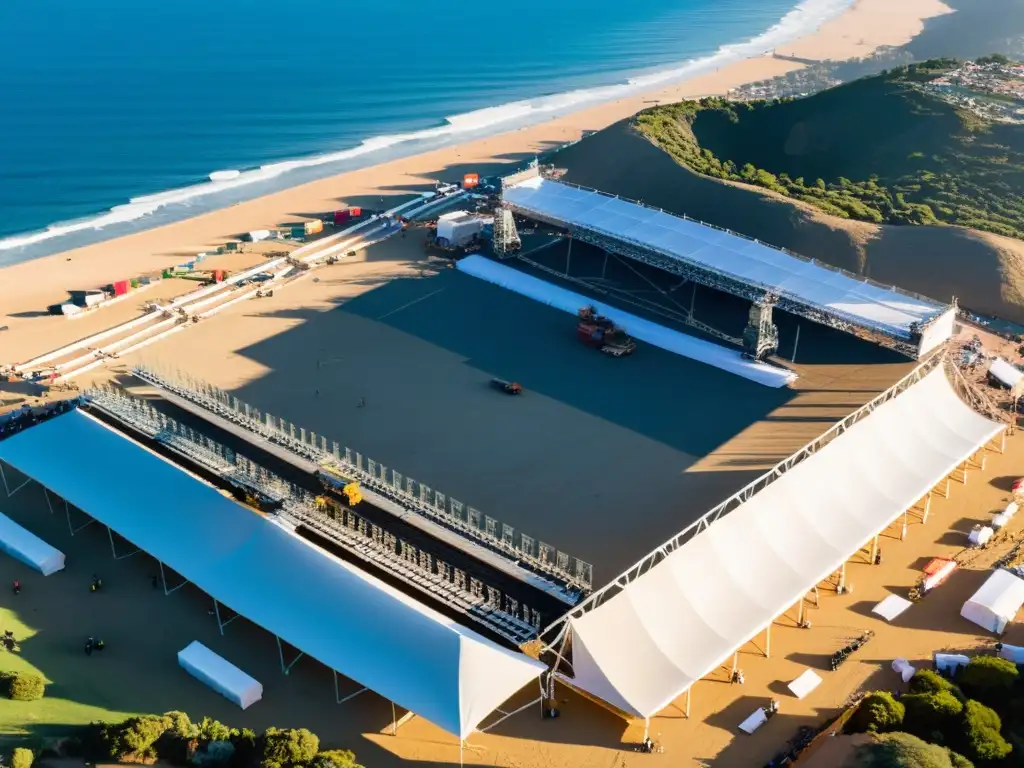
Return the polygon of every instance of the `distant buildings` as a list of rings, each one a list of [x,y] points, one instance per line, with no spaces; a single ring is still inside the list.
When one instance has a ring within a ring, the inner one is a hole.
[[[1024,123],[1024,64],[992,62],[987,63],[967,62],[961,66],[924,85],[924,89],[952,104],[971,111],[988,120],[1012,123]]]

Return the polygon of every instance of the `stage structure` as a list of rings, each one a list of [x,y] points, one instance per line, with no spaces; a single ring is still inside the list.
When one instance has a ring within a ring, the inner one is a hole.
[[[131,553],[145,552],[212,597],[220,631],[241,615],[275,636],[284,675],[307,653],[334,671],[336,699],[340,704],[369,689],[463,740],[506,700],[539,677],[545,666],[519,652],[506,649],[457,623],[224,496],[220,492],[78,408],[38,424],[0,442],[0,461],[35,481],[60,498],[138,548]],[[342,696],[338,674],[363,687]],[[225,620],[226,607],[235,613]],[[296,654],[287,659],[287,647]]]
[[[98,388],[87,391],[88,412],[103,416],[155,441],[193,466],[197,466],[222,481],[217,484],[240,490],[248,502],[268,512],[267,505],[287,530],[300,531],[302,527],[344,549],[351,559],[382,570],[406,586],[406,591],[431,598],[466,621],[477,624],[516,647],[536,639],[542,615],[518,594],[512,595],[397,536],[339,503],[323,509],[309,491],[290,483],[255,462],[153,408],[149,402],[130,396],[118,388]]]
[[[504,206],[499,206],[494,213],[493,237],[492,246],[494,254],[500,258],[518,252],[521,248],[521,242],[511,209]]]
[[[744,350],[752,356],[766,355],[778,341],[769,315],[772,307],[889,347],[913,359],[922,359],[952,336],[957,307],[870,280],[723,229],[608,194],[544,177],[536,165],[503,180],[502,200],[515,214],[563,229],[572,237],[614,254],[652,266],[698,284],[744,298],[760,308],[743,334]]]
[[[688,714],[690,686],[727,664],[736,669],[738,649],[763,635],[763,654],[770,654],[770,628],[775,619],[796,605],[801,623],[805,597],[824,581],[838,577],[839,587],[846,587],[846,562],[867,546],[874,563],[879,534],[902,519],[902,536],[906,534],[908,513],[926,522],[933,492],[948,497],[951,474],[966,483],[969,469],[983,468],[986,449],[1002,450],[1006,426],[975,411],[956,391],[967,382],[949,380],[943,355],[936,355],[878,397],[670,539],[543,632],[549,650],[561,680],[628,716],[650,719],[685,692]]]
[[[571,606],[591,591],[593,582],[592,565],[557,549],[449,496],[336,442],[328,443],[327,438],[266,413],[208,384],[177,373],[168,374],[138,365],[132,374],[165,392],[167,396],[228,421],[271,449],[280,449],[336,476],[358,481],[365,494],[376,494],[375,506],[387,504],[400,516],[411,512],[416,517],[437,525],[437,530],[457,534],[470,544],[486,550],[508,562],[519,564],[514,567],[530,584]]]

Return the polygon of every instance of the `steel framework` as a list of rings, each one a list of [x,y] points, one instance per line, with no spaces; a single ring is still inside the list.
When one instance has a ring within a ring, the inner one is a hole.
[[[756,303],[771,295],[777,308],[789,313],[874,342],[899,352],[913,359],[918,359],[918,345],[922,331],[931,323],[913,327],[910,334],[904,336],[880,329],[839,311],[825,309],[766,285],[740,280],[667,252],[624,238],[609,236],[594,228],[576,225],[505,200],[504,204],[522,216],[566,230],[572,236],[610,252],[615,253],[679,276],[713,289],[729,293]],[[886,286],[820,262],[722,228],[683,216],[681,218],[774,248],[790,256],[845,275],[860,282],[869,283],[915,299],[935,303],[932,299],[890,286]],[[560,180],[561,184],[610,197],[616,196]],[[519,179],[517,174],[504,182],[503,189],[525,180],[530,176]],[[645,207],[641,202],[618,198]]]
[[[749,484],[709,511],[699,519],[665,542],[623,572],[608,584],[595,592],[556,621],[544,628],[541,634],[547,650],[558,653],[560,644],[565,640],[571,619],[580,617],[601,605],[605,599],[612,597],[729,512],[744,503],[807,458],[823,448],[873,412],[881,405],[891,400],[915,384],[939,365],[943,365],[947,357],[945,350],[940,350],[929,357],[898,382]]]

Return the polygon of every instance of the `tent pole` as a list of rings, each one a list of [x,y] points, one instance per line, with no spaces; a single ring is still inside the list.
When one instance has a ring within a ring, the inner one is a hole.
[[[645,717],[644,720],[644,730],[643,741],[647,740],[649,733],[649,718]]]
[[[903,521],[901,531],[900,539],[901,541],[906,538],[907,530],[907,526],[908,510],[905,510],[903,514]]]
[[[845,591],[846,587],[846,562],[844,561],[841,567],[840,572],[840,576],[839,587],[841,592]]]
[[[805,601],[802,595],[799,602],[798,613],[798,625],[802,627],[804,623],[804,603]]]
[[[340,703],[340,696],[338,680],[337,671],[332,669],[336,699],[336,703]]]
[[[801,326],[798,324],[794,343],[793,352],[791,358],[791,362],[795,363],[798,346],[800,335],[800,330]]]
[[[108,538],[110,543],[112,554],[113,559],[118,560],[117,556],[114,541],[112,536],[112,532],[109,526],[106,526],[108,531]]]
[[[871,564],[873,565],[877,563],[878,551],[879,540],[879,536],[876,534],[873,538],[871,552]]]
[[[392,700],[391,705],[393,720],[392,735],[397,737],[397,719],[396,715],[394,702]]]
[[[945,493],[944,497],[947,498],[949,497],[950,489],[950,476],[947,476],[946,481],[946,486]]]
[[[567,253],[566,274],[567,278],[569,276],[571,260],[571,254],[573,238],[571,234],[570,234]]]
[[[732,670],[734,677],[738,669],[738,650],[734,653],[734,657]]]
[[[48,492],[45,486],[40,486],[43,490],[45,499],[47,503],[50,514],[53,515],[54,513],[51,503],[48,496]]]
[[[460,768],[464,765],[463,758],[463,748],[464,742],[460,737],[459,748],[459,760]]]
[[[10,498],[11,494],[9,487],[6,480],[6,477],[3,471],[2,464],[0,464],[0,480],[2,480],[8,498]]]
[[[279,652],[279,657],[282,671],[286,673],[286,671],[282,645],[279,636],[275,635],[275,638]]]
[[[218,623],[220,633],[223,637],[224,633],[224,626],[220,616],[219,607],[218,601],[214,598],[213,600],[214,604],[214,609],[216,618]]]
[[[64,499],[64,503],[69,530],[72,536],[74,536],[75,532],[71,524],[69,507],[68,503],[66,499]]]
[[[926,497],[924,511],[922,519],[922,523],[926,523],[930,512],[930,505],[932,494],[930,491]]]
[[[771,624],[770,622],[766,628],[765,648],[764,653],[765,658],[770,658],[770,634]]]
[[[161,579],[165,596],[169,595],[167,588],[167,584],[165,572],[162,561],[158,559],[158,566],[160,571]]]
[[[691,706],[692,691],[692,687],[687,689],[686,694],[685,715],[688,720],[690,718]]]

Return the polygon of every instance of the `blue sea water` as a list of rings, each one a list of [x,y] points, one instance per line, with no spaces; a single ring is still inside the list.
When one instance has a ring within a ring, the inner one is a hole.
[[[0,10],[0,265],[161,224],[319,177],[526,124],[718,66],[795,38],[841,12],[851,0],[750,0],[518,0],[513,4],[464,0],[346,2],[335,0],[176,0],[172,2],[4,0]]]

